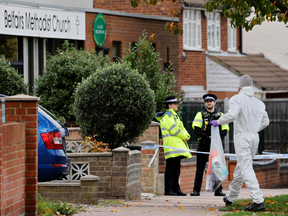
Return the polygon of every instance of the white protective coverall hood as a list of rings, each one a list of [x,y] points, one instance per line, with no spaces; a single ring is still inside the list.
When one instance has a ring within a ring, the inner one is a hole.
[[[244,180],[246,186],[251,192],[251,197],[253,198],[253,202],[258,204],[264,202],[263,195],[260,189],[252,164],[253,158],[257,152],[259,141],[259,135],[257,133],[269,125],[269,119],[266,111],[265,110],[265,104],[254,96],[254,92],[251,86],[247,86],[242,88],[239,94],[232,97],[229,101],[229,111],[216,122],[220,125],[226,124],[234,121],[234,143],[237,159],[237,165],[234,172],[234,178],[229,187],[229,192],[227,195],[228,201],[234,202],[238,197]]]

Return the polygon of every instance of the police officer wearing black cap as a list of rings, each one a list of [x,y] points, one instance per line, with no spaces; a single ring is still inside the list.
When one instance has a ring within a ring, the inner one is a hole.
[[[197,151],[208,152],[210,151],[211,139],[211,121],[219,119],[223,114],[222,112],[218,112],[215,107],[217,96],[213,94],[204,94],[203,98],[205,102],[205,109],[197,113],[192,124],[192,128],[194,129],[196,134],[199,138],[199,143]],[[203,154],[197,153],[197,165],[196,174],[195,178],[193,192],[189,195],[194,196],[199,196],[200,194],[204,170],[209,156],[208,154]],[[219,126],[220,135],[222,139],[226,136],[229,129],[228,125]],[[215,196],[226,196],[222,191],[222,184],[214,193]]]
[[[179,183],[179,179],[181,171],[181,158],[192,158],[190,152],[184,150],[189,150],[187,142],[190,138],[189,134],[185,128],[180,118],[176,112],[178,109],[178,101],[175,96],[171,95],[166,97],[165,101],[166,111],[156,113],[155,118],[160,122],[161,132],[163,140],[165,158],[166,162],[165,175],[165,195],[171,196],[186,196],[186,194],[181,191]],[[178,148],[176,149],[168,148],[170,147]]]

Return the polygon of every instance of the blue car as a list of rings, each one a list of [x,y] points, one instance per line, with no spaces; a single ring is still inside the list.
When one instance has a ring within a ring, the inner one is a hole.
[[[65,123],[63,123],[47,110],[39,104],[38,106],[38,181],[41,182],[59,179],[63,179],[65,176],[69,174],[70,168],[70,161],[71,160],[67,159],[66,152],[65,137],[69,136],[69,133]],[[3,112],[3,123],[5,123],[5,112]],[[2,110],[5,110],[5,102],[2,105]],[[6,95],[0,94],[0,97],[6,97]]]

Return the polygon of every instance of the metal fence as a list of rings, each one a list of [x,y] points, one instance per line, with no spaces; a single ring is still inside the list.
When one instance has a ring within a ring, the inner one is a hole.
[[[288,99],[266,99],[261,101],[265,102],[267,112],[270,120],[270,123],[268,127],[259,133],[260,137],[259,153],[261,154],[263,150],[278,153],[288,153]],[[187,129],[191,136],[190,140],[188,141],[189,147],[195,150],[198,146],[197,136],[192,128],[192,123],[197,113],[205,108],[203,101],[192,101],[183,103],[182,113],[182,117],[185,128]],[[233,138],[233,123],[229,123],[230,131],[227,135],[224,141],[224,152],[235,153]],[[217,101],[216,106],[217,110],[226,113],[228,109],[228,98],[223,101]],[[286,160],[281,160],[281,164],[282,163],[288,164],[288,160],[284,159]]]

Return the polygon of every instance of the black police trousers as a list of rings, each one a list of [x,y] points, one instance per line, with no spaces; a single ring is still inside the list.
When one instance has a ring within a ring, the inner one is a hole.
[[[183,157],[181,156],[179,157],[178,157],[166,159],[166,165],[164,179],[165,177],[165,193],[174,192],[176,193],[181,191],[179,183],[179,179],[181,170],[181,160]]]

